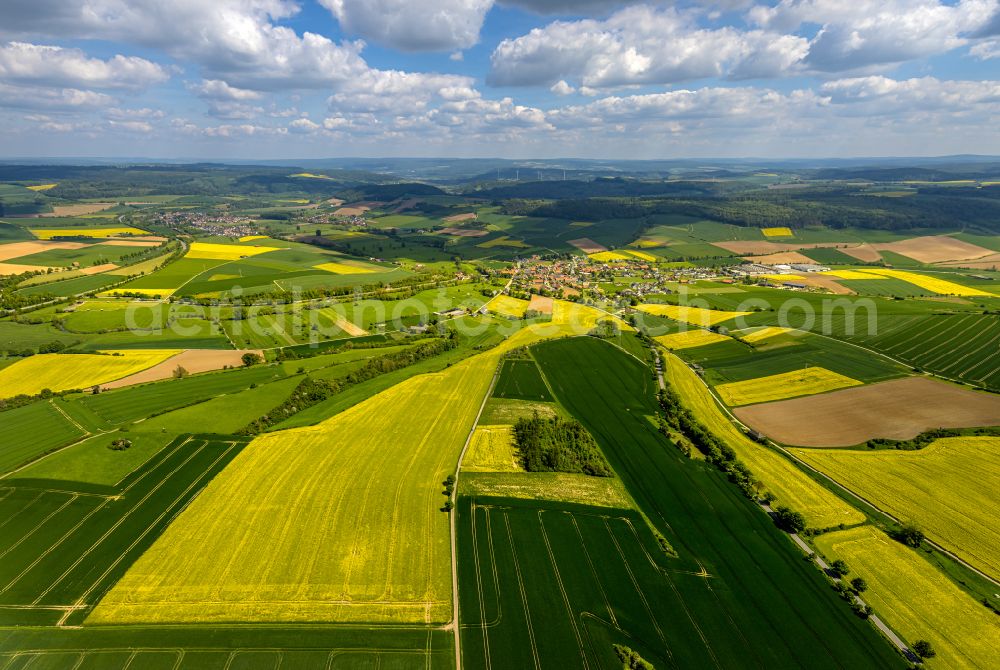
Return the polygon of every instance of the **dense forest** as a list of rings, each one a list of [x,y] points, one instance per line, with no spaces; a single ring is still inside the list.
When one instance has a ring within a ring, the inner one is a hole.
[[[579,473],[604,477],[612,475],[612,471],[594,439],[579,421],[556,418],[542,418],[536,414],[531,418],[521,418],[514,426],[515,443],[522,466],[529,472],[558,472]]]

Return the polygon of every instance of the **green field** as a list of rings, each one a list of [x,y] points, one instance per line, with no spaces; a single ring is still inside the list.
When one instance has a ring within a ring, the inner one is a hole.
[[[508,359],[503,362],[498,379],[493,392],[493,397],[546,402],[553,400],[537,366],[532,359]]]
[[[0,573],[0,620],[7,625],[22,623],[54,625],[59,622],[80,623],[105,592],[160,534],[172,518],[244,447],[244,442],[180,438],[114,487],[60,481],[25,479],[0,481],[0,516],[6,520],[2,550],[5,556]]]
[[[0,445],[0,473],[5,473],[54,449],[68,444],[84,435],[85,431],[58,409],[53,401],[39,401],[25,406],[0,412],[0,422],[3,426],[3,441]]]
[[[903,667],[903,660],[831,592],[821,574],[809,565],[762,512],[708,465],[686,459],[668,444],[645,417],[656,412],[653,381],[639,362],[606,343],[584,338],[537,345],[532,351],[561,403],[590,430],[642,510],[680,557],[664,556],[641,518],[589,508],[539,510],[535,504],[485,499],[465,500],[461,514],[464,545],[474,555],[459,562],[464,667],[483,669],[513,658],[517,666],[613,667],[612,643],[626,644],[660,667]]]

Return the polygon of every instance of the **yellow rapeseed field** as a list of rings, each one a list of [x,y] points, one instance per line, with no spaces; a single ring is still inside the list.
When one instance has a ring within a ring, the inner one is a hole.
[[[792,230],[788,227],[769,227],[765,228],[762,228],[761,231],[765,237],[789,237],[794,236]]]
[[[733,311],[713,310],[690,306],[681,306],[665,304],[640,304],[636,309],[653,315],[666,317],[676,320],[706,327],[718,324],[740,316],[751,314],[751,312],[737,312]]]
[[[768,326],[759,329],[745,335],[741,335],[741,339],[747,342],[754,343],[792,331],[794,329],[783,327]]]
[[[615,322],[621,331],[630,332],[636,329],[620,318],[607,313],[594,307],[563,300],[555,300],[553,304],[552,323],[562,326],[570,326],[575,334],[585,334],[595,327],[597,322],[609,319]]]
[[[694,329],[686,331],[679,332],[656,337],[653,339],[668,349],[674,350],[681,349],[698,347],[723,341],[730,340],[727,336],[704,329]]]
[[[310,173],[298,173],[289,175],[294,178],[300,178],[319,179],[330,180],[333,178],[326,175],[322,175]]]
[[[250,235],[244,236],[239,238],[239,242],[244,243],[242,242],[247,242],[262,239],[268,239],[269,236],[265,235]]]
[[[38,228],[30,229],[31,233],[37,238],[43,240],[48,240],[54,237],[80,237],[103,238],[125,235],[141,236],[151,234],[147,231],[132,227],[125,226],[123,227],[83,227],[42,229]]]
[[[995,577],[1000,577],[1000,501],[996,498],[1000,487],[1000,437],[982,436],[965,436],[941,439],[918,451],[825,449],[792,449],[798,457],[894,516],[917,524],[929,537],[979,569]]]
[[[462,470],[472,472],[522,472],[523,469],[518,462],[515,450],[512,427],[507,425],[497,425],[495,426],[480,426],[476,428],[473,438],[462,464]]]
[[[366,267],[344,263],[333,262],[329,262],[314,266],[315,268],[336,274],[360,274],[371,273],[375,271],[372,267]]]
[[[496,296],[488,302],[487,306],[488,310],[504,316],[519,318],[523,317],[529,305],[529,301],[516,298],[501,294]]]
[[[732,448],[738,457],[776,498],[776,504],[787,505],[805,515],[809,526],[815,528],[825,528],[843,524],[855,524],[866,520],[863,514],[817,483],[782,455],[751,440],[727,418],[699,377],[675,355],[666,354],[666,372],[669,382],[681,397],[684,404],[703,425]]]
[[[45,389],[56,391],[71,389],[83,389],[125,377],[153,366],[177,354],[179,350],[125,350],[104,352],[117,355],[83,354],[39,354],[17,362],[0,370],[0,398],[7,398],[22,394],[33,395]]]
[[[934,293],[963,296],[995,296],[991,293],[928,275],[908,271],[877,268],[863,270],[866,273],[902,280]]]
[[[195,259],[224,260],[237,260],[243,257],[248,257],[279,250],[279,247],[255,246],[243,246],[237,245],[197,242],[193,242],[184,258]]]
[[[48,184],[45,184],[29,186],[25,187],[28,189],[37,192],[47,191],[52,189],[59,185],[56,183],[52,183]]]
[[[739,406],[785,399],[799,396],[816,394],[864,384],[862,382],[820,367],[808,367],[803,369],[748,380],[717,385],[714,389],[728,406]]]
[[[252,441],[204,490],[129,569],[90,615],[89,623],[162,622],[329,622],[442,624],[452,619],[449,518],[443,511],[442,480],[454,470],[504,352],[567,331],[547,324],[522,329],[497,347],[434,373],[415,376],[317,425],[265,434]]]
[[[822,275],[835,277],[840,279],[853,280],[876,280],[880,277],[865,271],[853,270],[831,270],[818,273]]]
[[[594,253],[588,255],[588,259],[592,261],[605,263],[608,262],[633,260],[630,256],[620,253],[612,251],[605,251],[603,252]]]
[[[628,250],[626,253],[641,260],[651,262],[655,262],[658,260],[657,257],[645,252],[632,250]]]
[[[477,246],[481,248],[505,247],[522,248],[527,248],[531,246],[522,241],[513,239],[508,236],[503,236],[498,238],[480,243]]]
[[[851,569],[851,577],[859,576],[867,582],[868,589],[863,596],[881,618],[911,644],[920,638],[929,641],[938,655],[926,662],[929,668],[989,669],[997,667],[1000,632],[995,615],[962,591],[918,553],[889,538],[871,526],[860,527],[822,535],[816,539],[816,545],[828,559],[843,559]]]

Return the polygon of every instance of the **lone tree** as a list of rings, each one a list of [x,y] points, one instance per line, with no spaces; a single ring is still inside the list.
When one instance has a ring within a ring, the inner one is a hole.
[[[851,580],[851,587],[856,593],[860,594],[866,591],[868,587],[867,583],[862,577],[856,577]]]
[[[251,352],[247,352],[242,355],[241,360],[244,367],[250,367],[257,364],[262,363],[264,359],[261,355]]]
[[[172,373],[173,378],[178,379],[182,379],[188,376],[189,372],[179,364],[175,368]]]
[[[936,652],[928,641],[922,639],[916,641],[913,645],[913,651],[921,658],[927,659],[936,656]]]
[[[894,533],[893,537],[904,544],[913,548],[919,548],[925,538],[924,532],[912,523],[907,523]]]
[[[775,511],[775,521],[777,526],[786,532],[795,534],[800,533],[806,528],[806,521],[803,515],[784,506],[779,506]]]
[[[838,559],[833,561],[830,565],[830,572],[837,577],[844,577],[850,573],[850,569],[843,560]]]

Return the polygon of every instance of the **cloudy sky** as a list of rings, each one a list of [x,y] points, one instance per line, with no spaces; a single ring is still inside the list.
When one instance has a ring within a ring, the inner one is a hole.
[[[1,0],[0,5],[0,156],[112,156],[222,159],[351,156],[461,156],[667,158],[671,157],[936,155],[958,153],[1000,154],[1000,0],[35,0]]]

